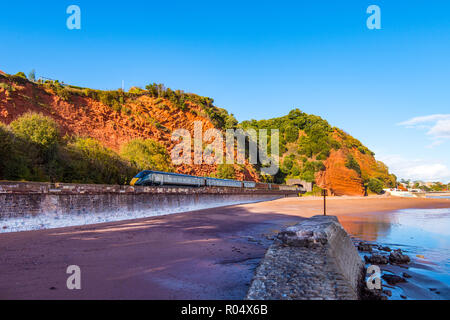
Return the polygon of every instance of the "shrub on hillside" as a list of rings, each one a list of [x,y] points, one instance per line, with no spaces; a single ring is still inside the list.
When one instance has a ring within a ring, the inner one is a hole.
[[[347,155],[347,159],[345,165],[346,167],[355,171],[360,175],[361,175],[361,171],[360,167],[358,163],[350,153]]]
[[[215,175],[213,175],[217,178],[224,179],[236,179],[235,170],[234,171],[234,166],[230,164],[220,164],[217,166],[217,170]]]
[[[288,156],[287,158],[286,156],[282,163],[281,170],[285,173],[289,173],[292,168],[293,164],[294,164],[293,159],[292,157]]]
[[[383,189],[384,185],[383,182],[375,178],[370,178],[368,184],[368,189],[374,193],[379,194],[383,193]]]
[[[236,127],[238,123],[233,114],[229,114],[225,109],[219,108],[213,105],[214,100],[208,97],[204,97],[190,93],[186,93],[181,90],[174,90],[167,88],[162,84],[152,83],[145,87],[149,95],[156,98],[161,98],[169,100],[175,107],[185,111],[188,106],[188,102],[194,103],[200,105],[203,111],[216,128],[224,129]]]
[[[88,183],[117,184],[125,184],[139,171],[122,158],[112,150],[103,146],[99,141],[91,138],[78,138],[74,141],[69,143],[64,156],[66,160],[66,167],[64,171],[64,180],[73,182]]]
[[[132,87],[129,89],[129,93],[137,95],[140,95],[144,93],[145,92],[142,88],[138,87]]]
[[[141,171],[144,170],[173,171],[170,157],[166,149],[162,144],[150,139],[134,139],[125,144],[122,148],[121,155],[128,160]]]
[[[298,165],[296,164],[294,164],[291,169],[289,173],[289,176],[295,178],[295,177],[299,177],[299,176],[301,173],[301,171]]]
[[[300,174],[300,178],[305,181],[309,182],[313,182],[315,181],[315,177],[314,172],[310,171],[304,171]]]
[[[6,91],[10,92],[14,92],[15,90],[15,88],[11,85],[7,83],[2,83],[4,82],[0,83],[0,88],[4,89]]]
[[[60,85],[54,87],[55,93],[57,95],[63,100],[66,101],[70,101],[70,94],[69,90],[68,90],[64,87]]]
[[[21,77],[19,78],[27,79],[27,77],[24,72],[19,72],[14,75],[17,77]]]
[[[52,119],[41,114],[33,113],[30,112],[23,115],[12,122],[11,122],[10,126],[15,135],[34,143],[45,149],[49,149],[56,146],[58,142],[59,138],[59,131],[57,123]]]
[[[38,171],[33,169],[33,165],[32,160],[36,161],[36,157],[32,156],[36,154],[36,148],[25,140],[18,137],[6,126],[0,123],[0,180],[36,180],[34,173]]]
[[[285,140],[288,142],[295,142],[298,138],[299,132],[298,128],[295,127],[291,125],[287,127],[285,131]]]

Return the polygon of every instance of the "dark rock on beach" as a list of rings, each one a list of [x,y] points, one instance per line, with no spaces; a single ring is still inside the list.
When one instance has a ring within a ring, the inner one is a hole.
[[[386,274],[382,275],[382,277],[387,283],[391,285],[395,285],[398,283],[402,283],[407,282],[405,278],[396,275]]]
[[[401,249],[397,249],[390,253],[389,258],[389,262],[391,262],[393,264],[406,264],[410,262],[410,257],[404,254],[403,254]]]
[[[412,277],[412,276],[405,272],[403,272],[402,275],[404,278],[408,278],[407,279]]]
[[[367,243],[362,242],[360,243],[359,243],[357,247],[358,251],[367,252],[372,252],[372,247],[371,245]]]
[[[378,249],[382,251],[389,252],[391,252],[391,248],[390,248],[386,246],[378,246]]]
[[[387,296],[382,294],[385,291],[374,289],[368,289],[367,287],[363,287],[361,291],[360,296],[361,300],[387,300]]]
[[[388,296],[391,297],[392,295],[392,291],[390,290],[385,289],[387,290],[383,290],[383,293]]]
[[[378,254],[374,254],[370,256],[364,256],[364,259],[366,263],[369,263],[379,265],[384,264],[388,264],[388,258],[384,256]]]

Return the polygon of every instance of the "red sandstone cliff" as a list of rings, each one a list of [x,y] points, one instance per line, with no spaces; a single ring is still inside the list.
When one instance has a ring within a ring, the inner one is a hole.
[[[327,189],[334,195],[354,195],[363,196],[365,192],[363,182],[359,175],[353,169],[348,169],[345,165],[347,154],[348,153],[341,149],[337,151],[331,151],[330,157],[324,162],[326,169],[317,173],[316,176],[316,184],[322,188]]]
[[[172,131],[179,128],[188,129],[193,137],[193,131],[194,121],[203,121],[203,131],[215,127],[199,105],[188,102],[189,106],[185,111],[175,107],[169,100],[144,95],[125,100],[123,106],[127,112],[119,112],[100,102],[88,97],[72,95],[67,102],[59,96],[51,89],[27,81],[13,82],[0,76],[0,83],[5,84],[0,89],[0,122],[8,124],[21,115],[29,111],[41,113],[54,119],[59,125],[63,135],[74,135],[94,138],[115,151],[119,151],[123,144],[134,138],[150,138],[158,141],[164,145],[169,152],[177,143],[170,140]],[[193,165],[183,165],[176,167],[176,172],[202,176],[208,176],[216,171],[217,165]],[[259,181],[259,177],[253,166],[247,164],[243,166],[235,166],[237,179]]]
[[[64,135],[74,135],[94,138],[115,151],[119,151],[123,144],[134,138],[150,138],[158,141],[164,145],[170,153],[175,144],[171,139],[172,130],[181,128],[188,129],[193,137],[193,127],[195,121],[202,121],[204,131],[215,126],[201,105],[191,102],[187,102],[187,107],[181,109],[167,99],[157,98],[144,94],[132,96],[124,99],[119,111],[97,100],[85,95],[72,94],[69,98],[62,96],[49,86],[39,85],[23,79],[12,80],[10,76],[0,74],[0,122],[8,124],[21,115],[29,111],[42,113],[55,119],[58,123]],[[317,186],[330,190],[333,195],[365,195],[364,181],[371,177],[381,177],[386,178],[389,174],[387,168],[381,163],[376,161],[372,153],[361,152],[355,147],[347,145],[338,150],[331,150],[329,157],[323,163],[326,169],[315,173]],[[193,165],[176,166],[176,172],[195,175],[208,176],[216,171],[217,165]],[[236,175],[238,179],[259,181],[259,176],[256,169],[248,164],[243,166],[235,166]],[[361,174],[352,169],[346,168],[347,154],[351,154],[360,166]],[[344,145],[349,141],[356,140],[337,129],[334,133],[334,138]],[[306,135],[301,130],[299,136]]]

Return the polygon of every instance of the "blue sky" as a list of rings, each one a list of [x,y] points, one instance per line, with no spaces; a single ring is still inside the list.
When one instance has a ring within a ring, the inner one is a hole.
[[[240,120],[269,118],[284,115],[294,107],[322,116],[332,124],[352,134],[377,153],[377,158],[386,162],[398,177],[450,181],[450,65],[450,3],[446,1],[153,1],[114,2],[108,1],[74,1],[42,1],[26,4],[10,1],[0,4],[0,36],[2,43],[0,54],[0,70],[10,73],[35,69],[38,75],[61,80],[67,83],[102,89],[117,89],[125,80],[125,86],[144,86],[151,82],[163,83],[169,87],[212,97],[218,106],[226,108]],[[66,26],[66,7],[76,3],[81,9],[81,30],[68,30]],[[374,3],[381,8],[381,30],[368,30],[366,8]]]

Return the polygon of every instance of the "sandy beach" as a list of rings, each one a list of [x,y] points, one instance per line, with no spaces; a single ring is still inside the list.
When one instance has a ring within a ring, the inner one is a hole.
[[[341,216],[368,212],[377,213],[375,212],[391,211],[412,208],[425,208],[429,209],[436,208],[450,208],[450,199],[412,198],[406,198],[383,196],[355,197],[326,197],[327,207],[327,214],[332,215]],[[319,214],[323,214],[323,197],[304,197],[302,198],[286,198],[264,203],[244,205],[252,211],[261,213],[268,212],[276,212],[284,214],[308,217]]]
[[[5,299],[200,299],[242,299],[245,295],[255,269],[277,231],[286,226],[294,224],[304,218],[322,213],[323,200],[307,198],[284,198],[278,200],[195,211],[141,219],[74,227],[0,234],[0,298]],[[355,217],[359,213],[369,212],[376,216],[378,212],[410,208],[450,208],[450,199],[420,199],[380,197],[354,198],[337,198],[329,197],[327,203],[329,215],[337,215],[341,221]],[[82,273],[82,290],[67,290],[66,285],[66,268],[73,264],[80,266]]]

